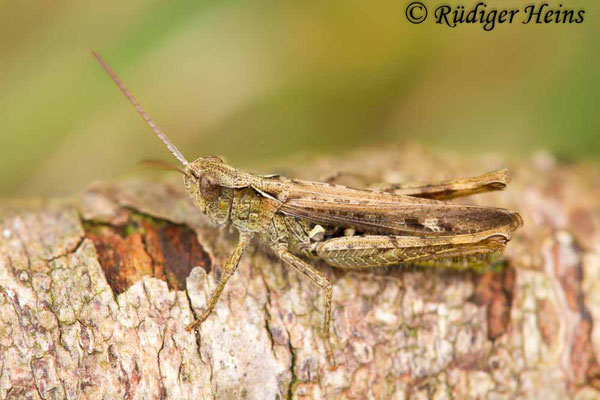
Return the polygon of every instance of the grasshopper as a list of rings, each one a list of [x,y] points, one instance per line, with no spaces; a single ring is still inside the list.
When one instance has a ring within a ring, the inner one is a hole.
[[[173,167],[182,173],[185,186],[194,204],[218,226],[232,225],[239,231],[239,241],[225,265],[220,281],[210,296],[206,309],[200,317],[185,328],[189,331],[200,325],[209,317],[228,281],[234,273],[245,250],[254,237],[261,238],[282,261],[308,277],[325,295],[322,332],[328,360],[333,363],[329,337],[332,299],[332,283],[307,259],[320,260],[334,267],[350,270],[402,265],[410,265],[464,269],[484,267],[500,257],[513,232],[523,224],[519,213],[500,208],[457,204],[443,200],[489,191],[504,189],[509,180],[505,169],[467,179],[460,179],[428,184],[409,184],[390,186],[382,190],[360,189],[326,183],[292,179],[277,175],[263,176],[239,170],[215,156],[206,156],[189,163],[136,100],[108,64],[97,53],[91,52],[133,106],[183,167]]]

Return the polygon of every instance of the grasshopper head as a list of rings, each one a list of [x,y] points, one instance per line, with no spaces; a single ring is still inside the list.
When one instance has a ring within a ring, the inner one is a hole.
[[[219,178],[221,174],[215,173],[218,169],[219,164],[224,164],[220,158],[212,156],[202,157],[185,166],[184,184],[187,190],[195,204],[203,213],[207,213],[207,205],[218,200],[222,193],[224,185]]]
[[[250,174],[240,171],[229,165],[223,162],[221,158],[214,156],[205,156],[185,165],[184,183],[195,205],[214,222],[220,226],[228,222],[233,198],[234,189],[250,186],[255,178]]]

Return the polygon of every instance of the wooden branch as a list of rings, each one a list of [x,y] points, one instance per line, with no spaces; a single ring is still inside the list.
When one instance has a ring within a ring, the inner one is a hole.
[[[231,279],[216,310],[196,334],[183,329],[202,310],[221,266],[235,243],[236,233],[216,230],[190,203],[178,176],[162,180],[139,178],[121,182],[96,184],[75,200],[5,202],[0,208],[0,398],[84,399],[211,398],[227,399],[326,398],[587,398],[600,397],[600,218],[599,214],[600,176],[598,165],[561,164],[544,155],[509,167],[514,181],[504,193],[480,195],[466,201],[501,206],[521,211],[526,224],[509,245],[505,270],[485,273],[393,268],[372,273],[346,273],[317,264],[334,281],[333,350],[339,368],[330,372],[320,337],[320,293],[310,282],[284,266],[260,246],[243,260],[237,273]],[[410,147],[365,151],[336,159],[323,158],[302,169],[280,168],[289,175],[317,179],[332,171],[343,171],[340,181],[355,181],[357,174],[371,183],[474,175],[505,165],[494,156],[458,159]]]

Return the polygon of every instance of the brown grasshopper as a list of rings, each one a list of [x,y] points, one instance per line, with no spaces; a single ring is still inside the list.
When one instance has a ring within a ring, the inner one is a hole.
[[[211,295],[206,309],[201,317],[186,327],[188,331],[204,322],[214,308],[229,278],[233,275],[244,252],[253,237],[259,236],[284,263],[304,274],[323,291],[325,298],[323,333],[328,360],[333,361],[329,340],[332,294],[332,282],[305,259],[321,260],[332,266],[344,269],[362,269],[405,264],[457,268],[475,268],[487,265],[500,257],[513,231],[523,224],[518,213],[506,209],[450,203],[442,200],[483,192],[503,189],[509,181],[504,169],[477,177],[427,184],[410,184],[391,186],[384,190],[369,190],[288,178],[280,176],[261,176],[239,170],[223,162],[219,157],[206,156],[189,163],[138,103],[115,73],[97,53],[92,54],[151,128],[184,167],[178,169],[184,176],[184,183],[195,205],[220,227],[231,224],[239,231],[239,242],[224,267],[221,279]]]

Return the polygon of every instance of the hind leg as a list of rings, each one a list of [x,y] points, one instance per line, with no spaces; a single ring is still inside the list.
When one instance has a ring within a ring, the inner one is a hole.
[[[503,169],[495,171],[489,172],[480,176],[429,183],[413,183],[395,184],[381,187],[378,189],[388,192],[403,195],[441,200],[446,200],[490,191],[503,190],[510,181],[506,169]]]

